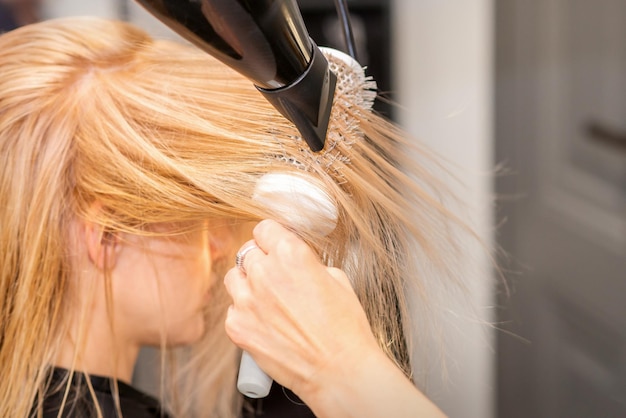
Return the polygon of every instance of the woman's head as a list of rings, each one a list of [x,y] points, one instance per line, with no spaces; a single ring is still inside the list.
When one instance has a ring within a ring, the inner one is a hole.
[[[0,184],[1,251],[3,256],[0,290],[1,306],[1,365],[14,364],[15,379],[41,379],[43,366],[55,362],[55,351],[82,303],[85,285],[95,291],[94,303],[106,303],[110,308],[133,307],[124,301],[125,295],[136,300],[135,311],[111,310],[113,328],[121,334],[135,316],[151,332],[140,342],[158,344],[155,321],[147,321],[158,298],[166,321],[179,321],[170,327],[178,332],[189,326],[197,328],[173,337],[174,342],[190,342],[199,337],[204,325],[185,320],[203,307],[193,300],[205,298],[214,268],[224,255],[222,247],[234,222],[252,218],[235,203],[249,192],[246,185],[260,168],[254,143],[262,134],[260,120],[250,132],[258,132],[258,138],[242,138],[244,117],[234,110],[250,94],[244,82],[194,49],[152,39],[131,25],[84,18],[46,22],[9,33],[0,37],[0,74],[0,146],[2,158]],[[93,240],[108,256],[108,263],[98,265],[96,255],[84,251],[89,240],[81,231],[91,230]],[[33,393],[21,394],[15,383],[7,395],[13,400],[24,398],[23,409],[32,401]],[[88,277],[82,250],[101,277]],[[179,292],[199,270],[202,277],[184,292]],[[103,290],[113,298],[98,302]],[[248,164],[238,156],[248,153]]]
[[[230,230],[207,222],[189,224],[182,230],[180,225],[162,224],[150,226],[148,232],[155,235],[141,235],[118,232],[102,233],[102,229],[92,223],[78,221],[72,232],[70,264],[74,273],[71,280],[70,292],[89,312],[88,326],[98,328],[99,338],[93,338],[93,343],[102,345],[102,339],[110,341],[110,351],[100,347],[103,352],[112,351],[114,347],[135,350],[144,345],[170,347],[197,342],[205,330],[204,314],[211,299],[211,288],[221,283],[215,268],[229,252],[223,243],[230,240]],[[80,329],[80,319],[76,317],[74,329]],[[64,365],[68,367],[71,363],[71,356]]]

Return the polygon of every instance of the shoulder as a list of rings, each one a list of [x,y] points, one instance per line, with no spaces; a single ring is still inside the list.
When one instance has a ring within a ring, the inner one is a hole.
[[[67,370],[56,368],[53,372],[51,383],[43,403],[43,418],[57,418],[60,411],[63,407],[62,418],[81,418],[93,416],[98,416],[97,409],[101,411],[103,418],[119,418],[118,409],[124,418],[168,418],[169,416],[163,409],[159,401],[125,383],[101,376],[92,376],[86,377],[83,373],[75,372],[67,392],[69,374]],[[119,393],[119,408],[115,403],[115,393]],[[66,391],[67,397],[65,403]]]

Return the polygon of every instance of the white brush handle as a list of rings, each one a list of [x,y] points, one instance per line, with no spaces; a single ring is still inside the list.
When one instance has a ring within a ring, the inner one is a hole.
[[[247,397],[254,398],[261,398],[265,397],[269,394],[273,379],[266,374],[256,363],[252,357],[245,351],[242,354],[237,385],[238,390]]]

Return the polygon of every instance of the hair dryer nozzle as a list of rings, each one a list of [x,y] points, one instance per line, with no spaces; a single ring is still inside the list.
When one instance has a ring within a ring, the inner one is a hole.
[[[135,0],[152,14],[182,36],[250,79],[272,104],[288,119],[294,123],[313,151],[320,151],[324,146],[335,86],[335,77],[329,69],[327,61],[309,37],[297,4],[295,0]]]
[[[282,88],[269,90],[258,87],[268,101],[288,119],[294,123],[312,151],[317,152],[324,148],[326,135],[328,127],[336,83],[336,76],[329,69],[327,60],[319,49],[314,45],[312,60],[302,77],[289,85]]]

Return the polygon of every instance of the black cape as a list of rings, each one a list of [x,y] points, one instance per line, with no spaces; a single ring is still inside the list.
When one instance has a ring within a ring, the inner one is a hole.
[[[311,411],[295,394],[279,385],[274,383],[268,397],[256,400],[247,398],[240,418],[316,418]],[[117,381],[121,411],[124,418],[174,418],[165,411],[157,399],[121,381]],[[71,387],[62,418],[85,418],[97,416],[95,406],[87,385],[87,378],[83,373],[74,372]],[[50,389],[44,400],[44,418],[57,418],[64,397],[69,370],[57,367],[52,370]],[[118,418],[114,400],[114,380],[108,377],[89,374],[89,379],[94,390],[98,404],[105,418]]]

